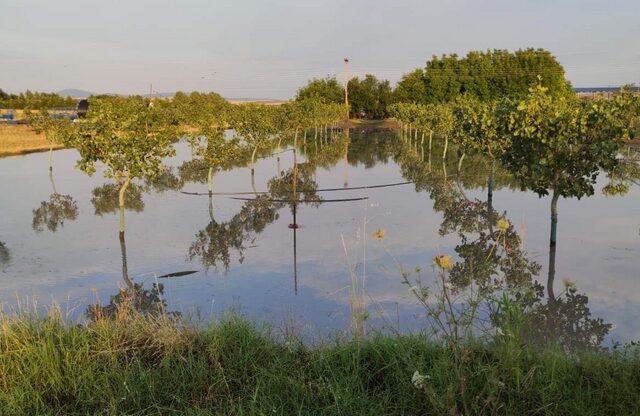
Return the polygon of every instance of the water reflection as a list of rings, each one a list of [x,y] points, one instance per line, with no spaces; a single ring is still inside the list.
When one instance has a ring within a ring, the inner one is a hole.
[[[439,231],[441,236],[455,234],[459,240],[454,249],[458,260],[446,267],[451,288],[447,289],[458,295],[460,320],[453,323],[460,325],[475,306],[473,298],[465,298],[460,294],[467,290],[475,290],[481,298],[488,301],[488,313],[494,325],[504,325],[506,312],[500,309],[499,298],[503,296],[512,296],[524,313],[520,336],[529,342],[544,344],[558,344],[569,351],[599,348],[612,326],[600,318],[591,316],[587,295],[578,292],[574,283],[567,280],[563,291],[557,296],[554,290],[555,277],[556,245],[554,241],[550,244],[547,285],[548,297],[544,297],[544,286],[536,280],[541,267],[522,249],[521,240],[506,212],[499,214],[493,206],[492,191],[496,182],[501,186],[513,186],[508,176],[496,169],[495,162],[491,163],[488,175],[461,176],[460,170],[453,180],[447,177],[447,164],[443,163],[441,172],[433,171],[428,161],[424,162],[412,144],[405,142],[405,146],[399,146],[396,156],[406,178],[415,182],[417,189],[426,191],[434,202],[434,210],[442,213],[443,218]],[[483,177],[487,180],[487,200],[469,199],[462,190],[483,185]],[[434,313],[431,309],[431,317],[442,320],[441,310]],[[469,162],[476,163],[472,157]],[[412,284],[407,278],[405,283]]]
[[[231,257],[233,252],[237,253],[239,263],[243,263],[245,250],[255,242],[256,236],[262,232],[266,226],[276,221],[279,217],[278,212],[279,206],[273,203],[267,195],[261,195],[253,199],[246,201],[239,212],[228,221],[220,222],[215,220],[213,199],[209,195],[209,222],[205,228],[197,232],[194,240],[189,247],[187,257],[189,261],[199,260],[207,272],[212,267],[217,268],[221,265],[225,272],[229,270],[231,263]]]
[[[11,258],[10,252],[8,247],[6,243],[2,241],[0,241],[0,271],[4,272],[7,265],[8,266],[9,265]]]
[[[584,244],[590,233],[581,226],[602,214],[602,206],[617,208],[620,222],[636,219],[630,199],[606,199],[599,196],[577,202],[567,200],[567,227],[561,230],[562,245],[557,252],[549,250],[549,203],[520,190],[519,185],[500,164],[469,152],[461,165],[454,149],[442,163],[439,140],[432,141],[430,163],[428,137],[399,138],[391,131],[353,131],[306,137],[282,140],[281,151],[274,145],[257,153],[266,157],[256,161],[255,193],[250,191],[246,170],[234,168],[244,163],[215,170],[215,192],[207,193],[210,165],[193,155],[186,143],[178,144],[178,157],[165,160],[166,166],[155,180],[139,179],[125,192],[125,210],[148,213],[136,216],[136,224],[118,241],[120,256],[113,251],[116,239],[98,239],[86,248],[86,234],[109,235],[113,223],[93,217],[118,213],[119,183],[104,185],[73,170],[74,151],[61,151],[60,158],[69,162],[56,169],[56,177],[76,200],[79,221],[57,233],[23,233],[31,228],[31,210],[40,201],[21,194],[20,209],[0,200],[0,208],[13,219],[0,244],[0,269],[9,271],[3,284],[7,300],[19,289],[28,292],[35,286],[65,298],[69,292],[80,300],[93,285],[114,294],[99,312],[106,314],[125,301],[154,313],[167,306],[176,310],[209,309],[214,298],[217,312],[237,306],[257,319],[279,319],[279,307],[299,306],[294,312],[301,321],[326,324],[328,333],[341,327],[350,305],[355,315],[379,319],[372,307],[383,309],[394,318],[396,313],[404,328],[416,329],[417,303],[400,283],[401,275],[375,269],[386,255],[371,245],[367,246],[367,292],[349,299],[350,271],[364,271],[363,244],[363,216],[367,208],[376,218],[374,227],[387,228],[389,237],[398,236],[393,249],[404,265],[427,263],[438,252],[454,255],[450,281],[461,293],[472,285],[497,298],[506,292],[518,293],[531,323],[523,332],[534,342],[547,343],[557,340],[568,349],[591,348],[606,340],[613,320],[636,338],[637,326],[621,306],[636,308],[635,282],[629,277],[636,269],[637,227],[631,236],[619,236],[626,228],[615,223],[611,230]],[[621,155],[630,161],[623,171],[610,171],[610,179],[627,183],[630,198],[635,197],[634,148]],[[197,268],[199,272],[179,279],[163,280],[168,295],[138,276],[166,273]],[[199,198],[178,193],[186,183],[203,184]],[[34,174],[28,188],[41,187],[40,194],[55,186]],[[625,251],[624,261],[605,263],[614,245]],[[30,176],[28,166],[12,160],[15,177]],[[221,284],[202,275],[212,270],[231,275]],[[416,193],[409,186],[379,189],[371,185],[392,184],[414,182]],[[345,262],[340,237],[344,233],[351,260]],[[580,275],[579,288],[563,281],[564,276]],[[62,248],[58,241],[62,231],[70,242]],[[526,213],[527,253],[522,242]],[[359,201],[371,197],[371,203],[341,203],[331,202]],[[608,266],[612,275],[603,283],[602,275]],[[114,280],[122,281],[123,290],[114,290]],[[522,220],[518,228],[508,214]],[[502,319],[498,313],[492,315],[494,325]],[[127,248],[136,261],[128,264]],[[48,230],[47,222],[38,220],[42,230]],[[628,337],[617,330],[613,339]],[[0,184],[9,190],[11,179]],[[370,311],[362,310],[366,298]],[[273,314],[264,318],[264,310]]]
[[[93,189],[91,201],[94,207],[95,215],[102,216],[115,213],[119,211],[119,197],[120,185],[116,183],[107,183]],[[140,185],[131,182],[124,196],[124,209],[138,213],[144,211],[145,205],[142,196],[145,189]]]
[[[59,227],[63,227],[65,221],[74,221],[78,216],[78,206],[71,195],[63,195],[58,193],[55,184],[53,177],[53,171],[49,170],[49,176],[52,192],[48,201],[42,201],[40,206],[32,211],[33,215],[32,228],[37,232],[42,232],[45,227],[51,232],[55,232]]]

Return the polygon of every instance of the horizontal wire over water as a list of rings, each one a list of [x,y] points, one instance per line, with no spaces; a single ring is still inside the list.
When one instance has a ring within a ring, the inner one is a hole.
[[[327,188],[310,191],[306,191],[302,190],[298,191],[299,193],[314,192],[328,192],[339,191],[358,190],[373,189],[399,186],[403,185],[412,184],[412,181],[408,181],[404,182],[400,182],[396,183],[375,185],[367,186],[349,187],[337,188]],[[249,191],[247,192],[212,192],[211,195],[225,196],[234,195],[257,195],[270,194],[266,191],[258,192]],[[207,192],[193,192],[181,191],[182,194],[189,195],[203,195],[207,196],[210,194]]]
[[[366,200],[370,197],[357,197],[355,198],[333,199],[307,200],[298,200],[294,201],[291,199],[269,199],[263,200],[269,202],[277,202],[302,204],[303,203],[316,203],[339,202],[345,202]],[[257,198],[239,197],[231,197],[231,199],[237,200],[252,201],[257,200]]]

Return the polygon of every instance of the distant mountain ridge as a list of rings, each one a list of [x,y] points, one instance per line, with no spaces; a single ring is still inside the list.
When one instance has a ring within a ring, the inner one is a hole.
[[[64,89],[56,93],[58,94],[58,95],[63,97],[80,98],[85,98],[95,94],[91,92],[83,90],[77,89]]]

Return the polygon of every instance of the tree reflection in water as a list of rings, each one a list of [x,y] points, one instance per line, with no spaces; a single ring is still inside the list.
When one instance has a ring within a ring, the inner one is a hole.
[[[0,241],[0,271],[5,271],[6,266],[10,263],[11,257],[9,249],[6,243],[2,241]]]
[[[145,288],[142,283],[136,283],[129,277],[125,237],[125,233],[120,231],[119,236],[122,260],[122,278],[125,284],[125,287],[120,288],[118,293],[111,296],[108,304],[104,305],[97,303],[88,306],[85,314],[88,319],[94,320],[104,318],[113,318],[120,314],[125,314],[133,312],[148,316],[173,315],[179,315],[179,312],[166,312],[166,302],[163,296],[164,286],[158,283],[153,283],[150,289]]]
[[[119,193],[120,185],[113,183],[107,183],[92,190],[93,197],[91,201],[94,207],[95,214],[99,216],[115,213],[119,211]],[[143,187],[132,182],[124,196],[124,209],[140,213],[144,210],[145,206],[142,196],[144,190]]]
[[[520,238],[505,212],[500,214],[493,207],[493,198],[490,185],[486,201],[468,199],[464,194],[460,181],[465,181],[464,189],[474,188],[471,178],[479,177],[475,187],[482,186],[482,175],[473,175],[455,180],[446,178],[447,164],[443,165],[442,172],[432,171],[412,148],[400,146],[396,150],[396,156],[405,177],[415,183],[417,189],[427,191],[434,202],[434,210],[442,213],[443,217],[439,232],[442,236],[454,234],[460,240],[454,249],[458,258],[447,271],[451,290],[464,303],[464,294],[470,290],[480,294],[487,304],[486,317],[477,316],[479,322],[489,318],[490,327],[499,328],[507,322],[507,315],[500,302],[505,296],[520,307],[523,321],[519,336],[526,342],[543,345],[556,344],[570,351],[599,349],[612,325],[597,317],[592,317],[588,304],[588,296],[580,293],[572,282],[565,282],[564,291],[554,296],[555,250],[550,251],[547,285],[548,297],[544,297],[545,288],[537,279],[541,266],[530,260],[527,253],[522,249]],[[500,168],[490,168],[488,183],[494,182],[494,186],[513,186]],[[473,155],[469,162],[467,166],[473,165]]]
[[[62,195],[57,192],[53,176],[52,170],[50,170],[49,175],[52,191],[48,201],[42,201],[40,207],[33,210],[33,215],[32,228],[37,232],[41,232],[46,228],[52,232],[56,232],[59,227],[63,227],[65,221],[74,221],[78,216],[78,205],[70,195]]]

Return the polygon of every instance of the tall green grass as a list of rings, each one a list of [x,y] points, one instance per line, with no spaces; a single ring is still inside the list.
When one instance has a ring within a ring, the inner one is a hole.
[[[101,318],[84,326],[67,322],[56,312],[45,318],[29,315],[4,316],[0,318],[0,415],[161,415],[180,414],[203,415],[299,415],[450,415],[454,414],[539,415],[640,415],[640,355],[633,349],[602,353],[567,354],[560,349],[537,350],[526,346],[494,343],[465,345],[463,355],[452,354],[450,350],[418,336],[379,336],[350,341],[328,341],[323,345],[312,347],[293,342],[277,342],[269,331],[239,318],[229,317],[200,330],[175,319],[124,312],[111,319]],[[415,371],[427,377],[419,388],[411,381]]]

